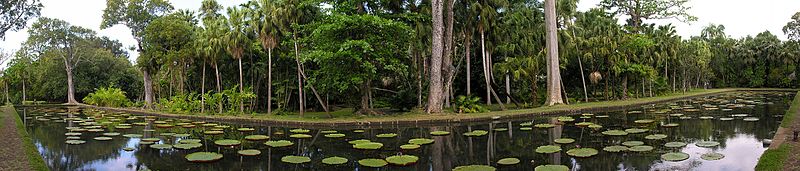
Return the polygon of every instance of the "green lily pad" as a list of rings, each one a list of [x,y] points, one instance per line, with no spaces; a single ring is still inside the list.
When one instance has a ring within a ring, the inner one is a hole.
[[[681,152],[673,152],[671,153],[662,154],[661,156],[661,159],[667,161],[681,161],[685,160],[689,158],[689,154],[688,154]]]
[[[253,131],[256,129],[252,128],[238,128],[237,131],[244,132],[248,132]]]
[[[530,126],[534,124],[531,122],[522,122],[524,123],[520,123],[519,126],[525,127],[526,126]]]
[[[648,119],[644,119],[640,120],[635,120],[634,123],[643,124],[647,124],[652,123],[656,120]]]
[[[269,139],[269,136],[263,135],[249,135],[244,137],[245,140],[254,141],[259,141]]]
[[[337,133],[333,133],[329,134],[325,134],[324,137],[331,138],[338,138],[345,137],[345,134]]]
[[[541,123],[543,124],[538,124],[534,125],[534,127],[539,128],[552,128],[556,126],[553,124],[545,123]]]
[[[367,150],[371,150],[380,149],[383,145],[382,143],[374,142],[366,142],[368,143],[363,143],[355,144],[354,143],[353,148],[358,149]]]
[[[650,151],[654,149],[654,147],[645,145],[641,145],[639,146],[635,146],[631,147],[628,149],[629,151],[638,152],[643,152]]]
[[[493,130],[497,132],[508,131],[508,128],[494,128]]]
[[[557,120],[561,122],[571,122],[575,120],[574,118],[566,116],[561,116],[563,117],[558,117]]]
[[[376,137],[381,138],[392,138],[397,136],[397,134],[395,133],[384,133],[376,135]]]
[[[580,123],[575,123],[575,126],[588,126],[593,124],[595,123],[589,122],[578,122]]]
[[[571,149],[566,152],[569,155],[575,157],[590,157],[594,155],[598,154],[598,152],[596,149],[590,148],[574,148],[576,149]]]
[[[322,161],[322,163],[330,165],[338,165],[346,163],[350,160],[347,159],[342,157],[335,156],[333,157],[324,158]]]
[[[663,127],[668,127],[666,128],[675,127],[679,126],[679,124],[677,123],[669,123],[667,124],[660,125]]]
[[[644,145],[644,142],[640,141],[625,141],[627,142],[623,142],[622,145],[629,146],[629,147],[636,146]]]
[[[208,131],[204,131],[204,134],[209,135],[218,135],[223,133],[225,132],[221,131],[210,130]]]
[[[502,165],[512,165],[517,164],[521,161],[517,158],[504,158],[497,161],[497,164]]]
[[[140,134],[126,134],[124,135],[123,136],[123,137],[132,138],[140,138],[144,136]]]
[[[357,144],[366,143],[373,142],[370,140],[364,139],[360,139],[358,140],[354,140],[348,141],[349,144],[353,144],[353,145]]]
[[[430,144],[434,142],[434,140],[433,139],[421,138],[414,138],[416,139],[411,139],[407,142],[410,144],[414,144],[421,145]]]
[[[313,136],[306,134],[293,134],[289,136],[292,138],[296,138],[301,139],[310,138]]]
[[[139,145],[150,145],[155,144],[155,142],[147,141],[141,141],[140,140]]]
[[[759,119],[760,118],[752,117],[747,117],[742,120],[746,121],[753,122],[755,121],[758,121]]]
[[[532,127],[520,127],[520,130],[523,131],[528,131],[532,130]]]
[[[563,165],[541,165],[534,168],[534,171],[569,171],[569,169],[567,166]]]
[[[244,156],[255,156],[261,154],[261,151],[256,149],[247,149],[245,150],[241,150],[237,151],[238,154]]]
[[[136,149],[130,147],[126,147],[122,149],[125,151],[132,151]]]
[[[92,139],[100,141],[106,141],[111,140],[114,138],[108,137],[95,137]]]
[[[434,136],[441,136],[448,135],[451,133],[447,131],[433,131],[429,133]]]
[[[711,119],[715,118],[711,116],[701,116],[697,118],[705,120]]]
[[[359,164],[364,166],[377,168],[385,166],[389,163],[383,159],[363,159],[358,161]]]
[[[418,161],[419,157],[411,155],[396,155],[394,156],[390,156],[385,159],[385,161],[391,164],[401,166],[407,166],[415,163]]]
[[[563,149],[559,146],[553,145],[547,145],[543,146],[540,146],[536,148],[535,152],[540,153],[546,153],[544,154],[555,153],[560,151]]]
[[[702,142],[697,142],[695,145],[699,147],[712,147],[717,146],[721,143],[717,142],[711,141],[700,141]]]
[[[174,148],[186,150],[202,147],[202,144],[200,143],[179,143],[172,146],[174,147]]]
[[[303,156],[299,156],[289,155],[290,156],[285,156],[281,158],[281,161],[286,163],[297,164],[306,163],[311,161],[312,160],[308,157]]]
[[[142,139],[141,140],[141,141],[146,142],[157,142],[161,140],[158,138],[144,138]]]
[[[462,135],[469,136],[482,136],[488,134],[488,131],[482,130],[473,130],[473,131],[465,133]]]
[[[81,139],[81,137],[77,136],[69,136],[65,138],[68,140],[74,140]]]
[[[719,160],[725,157],[723,154],[713,152],[709,152],[711,153],[708,153],[701,155],[701,159],[712,161],[715,160]]]
[[[604,131],[601,133],[605,135],[618,136],[623,136],[628,135],[628,132],[620,130],[606,130],[608,131]]]
[[[734,120],[734,118],[728,117],[721,117],[723,118],[719,118],[719,120],[724,121],[730,121]]]
[[[422,146],[415,144],[404,144],[406,145],[401,145],[400,148],[404,150],[411,150],[420,148]]]
[[[289,131],[292,133],[308,133],[311,131],[307,129],[293,129]]]
[[[627,151],[629,148],[625,146],[613,145],[615,146],[608,146],[603,148],[604,151],[611,152],[620,152]]]
[[[191,162],[211,162],[216,161],[222,158],[223,156],[222,154],[211,152],[194,152],[196,153],[192,153],[185,156],[186,159]]]
[[[561,138],[559,139],[555,139],[554,142],[556,143],[563,144],[567,144],[575,142],[575,140],[570,138]]]
[[[631,129],[627,129],[624,131],[630,134],[632,134],[643,133],[649,131],[648,129],[636,128],[629,128]]]
[[[603,126],[598,124],[591,124],[593,125],[589,125],[588,127],[594,129],[598,129],[603,128]]]
[[[120,133],[114,132],[107,132],[109,133],[104,133],[101,135],[108,136],[116,136],[120,135]]]
[[[465,166],[459,166],[451,170],[454,171],[495,171],[496,169],[496,168],[491,166],[485,165],[469,165]]]
[[[64,136],[79,136],[83,134],[79,132],[69,132],[64,134],[66,135]]]
[[[285,147],[293,145],[294,143],[290,141],[284,140],[278,140],[276,141],[266,141],[264,144],[271,147],[275,148],[276,147]]]
[[[241,144],[242,143],[238,140],[225,139],[221,140],[218,140],[213,143],[217,145],[220,146],[237,146]]]
[[[674,148],[680,148],[686,146],[687,144],[683,142],[669,142],[664,144],[665,147]]]
[[[71,145],[77,145],[85,143],[85,141],[81,140],[68,140],[64,143]]]
[[[360,130],[355,130],[352,132],[357,133],[364,133],[365,131],[366,130],[358,129]]]
[[[333,130],[324,130],[319,132],[322,134],[331,134],[336,133],[339,131]]]
[[[663,134],[654,134],[646,136],[645,135],[645,139],[652,140],[657,140],[667,138],[667,135]]]
[[[203,140],[197,139],[183,139],[178,141],[180,143],[199,143]]]
[[[180,138],[185,138],[190,136],[190,134],[174,134],[171,136],[175,137]]]
[[[173,146],[168,144],[153,144],[149,146],[152,148],[161,150],[172,149],[173,147]]]

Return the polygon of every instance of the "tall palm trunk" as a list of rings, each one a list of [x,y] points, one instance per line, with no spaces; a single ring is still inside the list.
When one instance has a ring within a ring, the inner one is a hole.
[[[241,55],[238,59],[239,75],[239,85],[240,95],[244,93],[243,90],[243,79],[242,64]],[[239,103],[240,105],[239,104],[240,113],[244,113],[243,100],[240,96]]]
[[[218,64],[217,62],[214,62],[214,66],[215,72],[216,77],[217,93],[222,93],[221,86],[221,82],[220,75],[219,71]],[[223,107],[222,103],[222,99],[217,99],[218,101],[218,113],[222,113]]]
[[[272,64],[271,60],[272,52],[272,48],[268,48],[268,85],[267,100],[268,114],[272,114],[272,110],[271,106],[272,100],[271,101],[272,89],[272,75],[271,77],[272,70]]]
[[[202,72],[201,89],[201,113],[205,113],[205,98],[204,94],[207,92],[205,92],[205,88],[206,68],[206,61],[204,58],[202,68],[203,66]]]
[[[303,95],[304,95],[303,90],[303,85],[301,73],[302,68],[301,67],[299,60],[299,47],[296,36],[297,35],[293,34],[294,44],[295,54],[297,66],[297,70],[298,90],[298,94],[299,100],[298,98],[299,104],[299,116],[302,117],[304,116],[304,105],[305,107],[304,100],[305,102]]]
[[[442,112],[442,86],[443,88],[442,72],[443,38],[442,40],[444,27],[443,20],[443,0],[432,0],[432,20],[433,24],[432,33],[432,50],[431,61],[430,80],[428,102],[427,113],[438,113]]]
[[[487,105],[491,105],[491,86],[489,80],[489,74],[487,66],[488,64],[487,52],[485,48],[485,37],[484,30],[483,26],[479,26],[479,30],[481,38],[481,44],[482,64],[483,70],[486,87],[486,103]]]
[[[471,95],[471,67],[470,63],[471,61],[470,57],[471,55],[470,49],[471,51],[471,41],[472,33],[468,33],[468,36],[465,36],[464,43],[465,47],[466,73],[466,92],[467,96]]]

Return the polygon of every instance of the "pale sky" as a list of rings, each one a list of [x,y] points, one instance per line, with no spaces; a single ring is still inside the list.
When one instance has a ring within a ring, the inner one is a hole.
[[[699,35],[701,29],[711,23],[725,25],[726,33],[736,38],[752,35],[768,30],[785,41],[786,37],[781,30],[795,12],[800,11],[800,0],[690,0],[691,14],[699,18],[698,21],[688,24],[673,20],[655,21],[645,21],[659,24],[674,23],[677,29],[678,34],[684,37]],[[42,16],[61,19],[75,25],[93,29],[100,35],[109,37],[120,41],[126,48],[135,45],[135,41],[132,37],[129,29],[121,24],[101,31],[99,27],[101,21],[102,11],[105,7],[105,0],[42,0],[43,5]],[[27,29],[14,32],[7,32],[5,40],[0,41],[0,49],[7,51],[13,51],[19,49],[20,45],[27,37]],[[199,9],[201,0],[172,0],[171,2],[176,9],[188,9],[195,10]],[[578,6],[579,10],[584,11],[595,6],[601,0],[581,0]],[[245,2],[248,0],[219,0],[218,2],[225,7],[234,6]],[[130,51],[132,62],[139,55],[135,52]],[[28,22],[28,26],[33,23],[35,19]]]

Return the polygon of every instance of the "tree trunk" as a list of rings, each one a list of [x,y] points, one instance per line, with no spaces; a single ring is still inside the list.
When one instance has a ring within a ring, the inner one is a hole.
[[[535,77],[534,75],[534,77],[531,81],[532,100],[533,107],[538,106],[538,98],[537,85],[537,81]]]
[[[432,48],[430,78],[427,113],[438,113],[442,112],[442,75],[441,71],[442,67],[443,43],[443,19],[442,15],[443,4],[442,0],[432,0],[432,20],[433,24],[432,33],[433,38],[432,43]]]
[[[26,96],[26,84],[25,82],[26,80],[24,75],[22,78],[22,102],[20,103],[25,103],[23,102],[27,101]]]
[[[628,97],[628,76],[626,75],[624,75],[622,81],[622,85],[623,89],[622,92],[622,99],[627,99]]]
[[[547,53],[547,58],[546,62],[547,66],[547,73],[548,77],[547,84],[548,93],[546,103],[549,107],[556,104],[564,104],[563,100],[561,96],[560,75],[559,65],[558,50],[558,41],[557,34],[556,21],[555,0],[545,0],[545,13],[546,31],[547,37],[546,41]]]
[[[370,87],[369,82],[363,82],[360,89],[361,97],[360,108],[358,111],[358,113],[366,115],[370,115],[373,114],[373,113],[370,106]]]
[[[214,62],[214,67],[215,71],[217,88],[217,92],[215,93],[222,93],[221,86],[221,81],[218,64],[217,62]],[[222,99],[217,99],[218,101],[218,113],[222,113],[223,109]]]
[[[206,93],[205,89],[206,67],[206,61],[204,58],[203,63],[201,86],[201,113],[205,113],[205,98],[204,94]]]
[[[143,80],[145,97],[144,98],[145,104],[145,108],[148,109],[152,109],[152,107],[154,99],[153,94],[152,79],[147,69],[142,69]]]
[[[470,64],[471,60],[470,56],[471,54],[470,49],[471,51],[471,41],[472,33],[468,33],[468,36],[465,36],[464,44],[465,46],[466,74],[466,92],[467,96],[471,96],[471,66]]]
[[[239,85],[240,95],[244,93],[243,90],[243,77],[242,66],[241,57],[238,58],[239,74]],[[244,110],[243,103],[243,98],[242,100],[240,96],[239,103],[240,105],[239,104],[240,113],[244,113],[243,108]]]
[[[482,61],[482,65],[484,76],[484,81],[486,85],[486,102],[487,106],[492,104],[491,103],[491,86],[489,83],[489,75],[487,66],[488,64],[487,56],[487,52],[485,46],[485,39],[484,28],[481,26],[479,26],[479,30],[481,38],[481,47]]]
[[[299,44],[298,46],[296,35],[293,34],[294,44],[295,54],[297,65],[297,70],[298,90],[298,94],[299,100],[298,98],[299,104],[299,116],[302,117],[304,116],[304,100],[305,102],[303,95],[304,95],[303,90],[303,83],[301,75],[301,71],[302,69],[299,60]]]
[[[443,84],[443,93],[445,101],[444,105],[448,107],[450,106],[449,96],[452,86],[447,83],[452,79],[454,70],[453,63],[452,55],[453,49],[453,27],[454,13],[453,8],[455,0],[443,0],[444,4],[444,11],[447,12],[445,19],[446,20],[444,32],[444,47],[442,53],[442,67],[444,79]]]
[[[272,100],[271,101],[272,89],[272,79],[271,75],[272,73],[272,61],[271,63],[272,48],[268,48],[268,83],[267,102],[268,114],[272,114],[272,110],[271,106]]]
[[[505,77],[505,88],[507,97],[506,98],[506,104],[510,104],[511,103],[511,99],[510,94],[511,96],[510,85],[510,77],[508,73],[509,72],[506,72]]]

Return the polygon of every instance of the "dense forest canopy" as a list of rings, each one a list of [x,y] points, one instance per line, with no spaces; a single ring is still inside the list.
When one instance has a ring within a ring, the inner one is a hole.
[[[100,25],[105,28],[120,24],[131,28],[140,55],[134,65],[127,61],[128,56],[119,42],[95,35],[93,31],[55,19],[39,18],[29,31],[31,35],[3,72],[2,80],[10,101],[37,100],[65,103],[71,97],[66,82],[72,78],[75,98],[79,101],[96,89],[107,87],[121,88],[134,103],[129,105],[179,112],[275,112],[334,111],[345,107],[364,114],[378,114],[399,110],[423,109],[437,102],[447,109],[470,102],[458,96],[476,97],[483,103],[519,108],[543,105],[547,97],[546,2],[537,0],[400,0],[378,1],[344,0],[255,0],[225,9],[213,0],[204,0],[200,9],[175,10],[167,0],[109,0]],[[771,87],[796,88],[800,83],[800,13],[795,14],[782,30],[788,36],[785,41],[768,31],[741,38],[734,38],[725,33],[725,25],[707,25],[698,36],[684,37],[677,35],[675,26],[651,24],[653,19],[676,19],[682,22],[697,21],[689,12],[688,0],[603,0],[595,9],[577,11],[577,0],[556,0],[555,5],[555,28],[558,57],[559,84],[566,103],[646,97],[701,88],[746,87]],[[33,1],[22,8],[31,8],[25,17],[38,16],[38,1]],[[0,22],[0,39],[6,29]],[[628,19],[621,24],[619,17]]]

